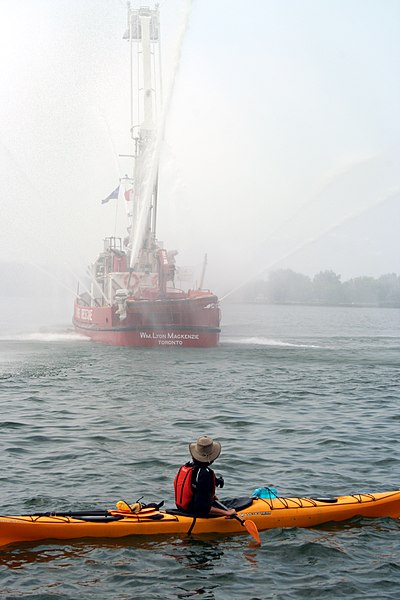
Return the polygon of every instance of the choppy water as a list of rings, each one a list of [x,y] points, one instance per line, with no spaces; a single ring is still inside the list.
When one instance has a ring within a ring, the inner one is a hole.
[[[7,327],[0,331],[0,436],[2,467],[0,474],[0,514],[112,506],[120,497],[132,501],[144,494],[144,501],[161,500],[172,506],[172,481],[178,466],[187,459],[187,443],[205,432],[220,439],[224,450],[215,467],[225,476],[225,496],[245,495],[261,485],[274,484],[283,495],[326,494],[379,491],[400,488],[399,430],[400,362],[400,310],[225,305],[221,346],[214,349],[148,349],[106,348],[81,339],[62,328],[13,333]],[[246,535],[233,537],[169,538],[93,542],[47,543],[0,549],[0,597],[39,599],[95,598],[144,599],[200,598],[204,599],[399,598],[400,592],[399,522],[391,519],[361,520],[311,529],[275,530],[261,533],[262,548],[251,547]]]

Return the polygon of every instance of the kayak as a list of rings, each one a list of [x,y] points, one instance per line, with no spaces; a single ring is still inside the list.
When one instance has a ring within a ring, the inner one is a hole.
[[[128,505],[128,510],[97,510],[82,512],[56,513],[39,513],[30,515],[10,516],[0,516],[0,546],[24,542],[33,542],[43,540],[69,540],[83,538],[117,538],[140,535],[176,535],[213,533],[218,534],[233,534],[246,532],[240,520],[251,520],[259,530],[274,528],[311,527],[333,521],[344,521],[358,516],[370,518],[389,517],[400,518],[400,490],[380,493],[363,493],[328,498],[306,497],[243,498],[224,502],[235,508],[240,519],[223,517],[196,518],[173,509],[161,509],[162,504],[139,505],[139,512],[131,512]]]

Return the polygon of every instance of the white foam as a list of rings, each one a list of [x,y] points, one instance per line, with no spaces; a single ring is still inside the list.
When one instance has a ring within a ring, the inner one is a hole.
[[[320,346],[312,344],[296,343],[286,342],[279,340],[272,339],[260,337],[234,338],[225,338],[221,339],[221,344],[227,343],[231,344],[233,343],[243,345],[258,345],[267,346],[282,347],[305,348],[323,348]]]
[[[24,341],[47,342],[67,342],[86,341],[90,341],[90,338],[73,332],[34,332],[30,333],[23,333],[16,335],[6,335],[0,336],[0,340],[5,341]]]

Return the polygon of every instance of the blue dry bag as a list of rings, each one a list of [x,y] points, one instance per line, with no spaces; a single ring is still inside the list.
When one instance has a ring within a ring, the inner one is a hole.
[[[277,497],[277,491],[275,488],[271,487],[261,487],[263,488],[259,488],[255,489],[252,495],[254,497],[266,499],[272,499]]]

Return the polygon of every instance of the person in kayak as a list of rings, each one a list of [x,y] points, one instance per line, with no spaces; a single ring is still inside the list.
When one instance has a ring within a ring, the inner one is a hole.
[[[187,463],[180,468],[174,480],[175,500],[178,509],[189,514],[199,517],[218,516],[222,516],[231,517],[237,513],[234,509],[225,509],[220,507],[215,494],[216,488],[218,485],[222,488],[224,483],[222,477],[217,478],[210,466],[218,457],[221,451],[221,444],[208,436],[200,436],[196,442],[189,444],[189,450],[193,460]]]

